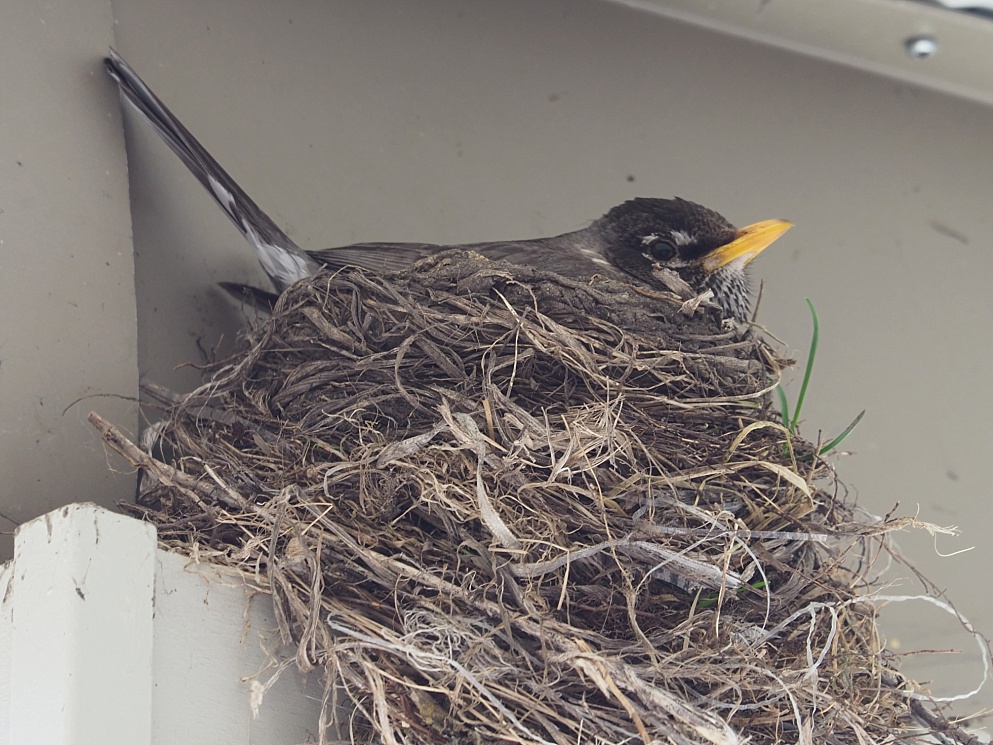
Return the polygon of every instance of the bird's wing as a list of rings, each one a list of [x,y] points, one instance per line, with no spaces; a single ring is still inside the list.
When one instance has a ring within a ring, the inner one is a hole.
[[[545,267],[567,276],[585,276],[606,272],[617,277],[619,271],[591,259],[583,253],[570,256],[567,264],[562,264],[562,252],[556,243],[557,238],[465,244],[445,245],[421,243],[383,242],[354,244],[307,253],[321,265],[332,270],[359,268],[381,275],[404,272],[417,262],[446,251],[455,250],[469,250],[474,251],[493,261],[503,260],[511,263]],[[235,299],[265,313],[271,313],[279,296],[249,285],[220,281],[220,286]]]
[[[535,263],[535,252],[543,243],[542,239],[527,241],[495,242],[447,245],[420,243],[364,243],[309,252],[310,256],[322,264],[333,268],[358,267],[382,274],[404,271],[418,261],[448,250],[459,249],[475,251],[491,260],[504,260],[512,263],[531,264]]]
[[[362,268],[378,274],[387,274],[403,271],[418,261],[453,247],[416,243],[364,243],[309,252],[309,255],[323,265],[335,269],[348,267]]]
[[[253,247],[260,263],[278,291],[282,291],[292,283],[317,272],[320,265],[293,242],[254,202],[147,86],[128,64],[112,48],[105,62],[108,72],[117,82],[123,96],[142,116],[185,164],[244,235]]]

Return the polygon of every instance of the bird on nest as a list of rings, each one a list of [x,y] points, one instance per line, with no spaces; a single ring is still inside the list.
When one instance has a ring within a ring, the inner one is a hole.
[[[235,283],[220,283],[228,291],[270,311],[280,293],[296,282],[313,276],[324,268],[357,267],[383,274],[401,271],[419,260],[449,249],[470,249],[490,259],[537,266],[566,276],[587,277],[598,274],[636,283],[651,289],[671,292],[690,302],[711,299],[729,319],[746,321],[751,302],[746,265],[793,225],[785,220],[766,220],[739,229],[714,210],[684,199],[635,198],[618,205],[582,229],[547,238],[452,245],[420,243],[365,243],[305,252],[263,212],[151,90],[113,48],[104,63],[126,99],[174,151],[248,240],[277,294]]]

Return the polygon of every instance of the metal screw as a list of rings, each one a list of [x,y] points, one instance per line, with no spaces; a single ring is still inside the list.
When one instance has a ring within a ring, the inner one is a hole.
[[[938,50],[938,44],[936,39],[931,36],[916,36],[908,38],[905,42],[905,50],[908,56],[914,59],[921,60],[931,58]]]

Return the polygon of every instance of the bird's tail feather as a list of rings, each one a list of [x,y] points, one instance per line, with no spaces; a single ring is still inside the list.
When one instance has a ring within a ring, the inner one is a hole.
[[[222,281],[217,284],[233,298],[239,302],[247,305],[262,313],[271,315],[278,299],[277,295],[253,286],[239,283]]]
[[[256,204],[148,87],[115,50],[111,49],[110,55],[105,61],[108,72],[117,82],[123,96],[143,117],[184,163],[253,246],[263,268],[280,293],[293,282],[316,273],[321,266],[294,243]]]

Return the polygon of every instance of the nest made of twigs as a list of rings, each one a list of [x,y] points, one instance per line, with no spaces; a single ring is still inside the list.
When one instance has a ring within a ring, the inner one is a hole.
[[[105,437],[152,477],[133,513],[154,523],[165,546],[240,569],[270,589],[284,638],[296,644],[301,668],[323,668],[336,701],[335,721],[320,737],[366,743],[828,743],[890,742],[928,733],[942,720],[908,699],[907,686],[883,653],[870,601],[871,567],[886,527],[859,515],[835,490],[831,471],[807,444],[772,422],[769,400],[783,361],[756,335],[723,325],[715,312],[607,280],[573,281],[532,268],[491,263],[473,254],[453,251],[390,280],[356,271],[320,275],[285,292],[272,318],[251,334],[247,350],[215,371],[207,384],[179,400],[155,431],[155,445],[140,451],[103,422]]]

